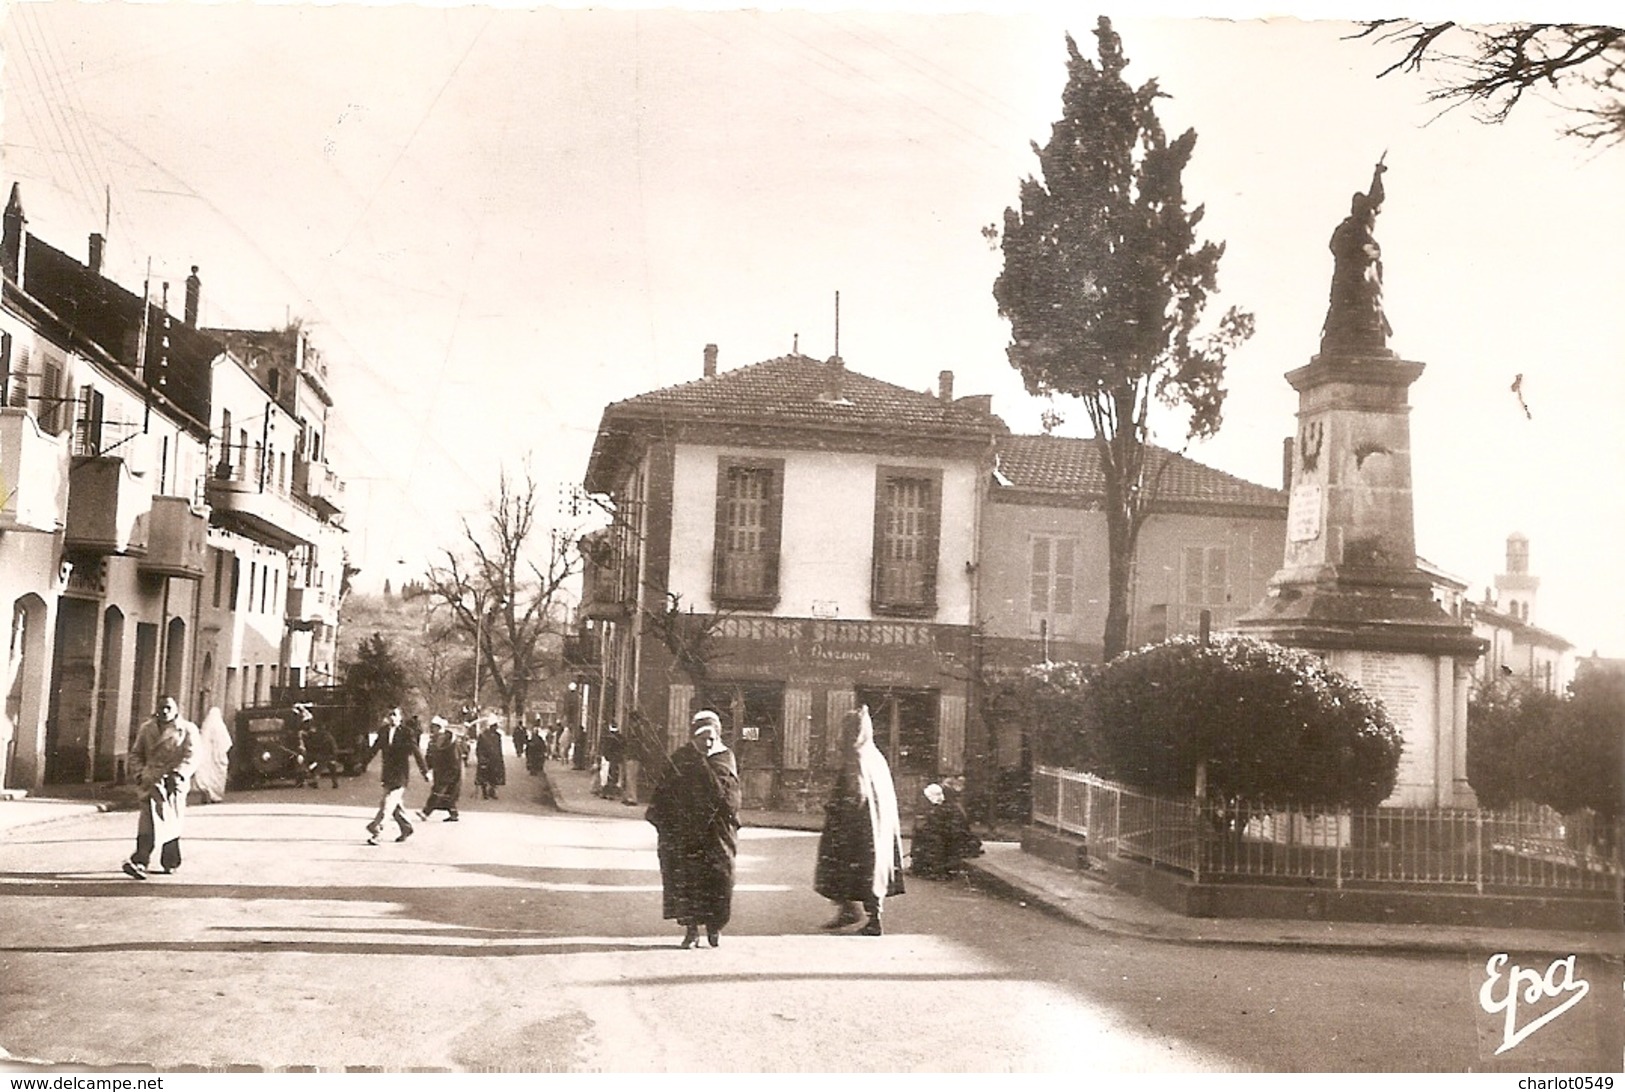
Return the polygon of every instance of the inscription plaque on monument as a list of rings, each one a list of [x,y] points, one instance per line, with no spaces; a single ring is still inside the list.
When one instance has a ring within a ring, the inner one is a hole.
[[[1320,536],[1322,492],[1318,483],[1294,487],[1290,493],[1288,537],[1291,542],[1313,541]]]
[[[1404,744],[1398,769],[1394,797],[1388,802],[1399,805],[1428,802],[1424,795],[1413,800],[1406,798],[1433,784],[1437,727],[1435,723],[1433,662],[1430,657],[1418,654],[1363,650],[1348,654],[1348,661],[1341,669],[1381,702],[1393,723],[1402,733]]]

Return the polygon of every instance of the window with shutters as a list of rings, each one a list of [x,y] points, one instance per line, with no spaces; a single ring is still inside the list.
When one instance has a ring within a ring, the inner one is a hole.
[[[719,461],[713,581],[713,598],[719,607],[768,608],[778,601],[780,537],[782,518],[783,460],[723,459]]]
[[[1228,550],[1222,546],[1189,546],[1184,548],[1184,603],[1189,606],[1208,607],[1224,606],[1228,601]]]
[[[64,363],[46,355],[42,363],[36,405],[37,417],[43,430],[55,434],[63,430],[65,400],[61,388],[64,370]]]
[[[78,405],[79,414],[75,430],[75,448],[79,453],[87,455],[100,455],[103,447],[103,428],[105,408],[105,396],[91,385],[81,387]]]
[[[29,373],[30,351],[28,344],[17,344],[15,348],[15,354],[10,365],[9,386],[6,403],[9,407],[35,410],[36,421],[38,419],[38,407],[30,401],[32,378]]]
[[[872,607],[877,614],[900,616],[928,616],[935,613],[941,490],[941,472],[921,468],[879,468],[877,476],[872,587]]]
[[[230,409],[222,407],[221,429],[217,465],[217,474],[221,477],[230,478],[231,468],[235,462],[232,452],[232,417]]]
[[[1031,630],[1037,632],[1046,622],[1049,633],[1055,633],[1058,622],[1064,619],[1069,623],[1075,609],[1075,581],[1080,545],[1077,539],[1057,536],[1035,535],[1031,537],[1029,614]]]

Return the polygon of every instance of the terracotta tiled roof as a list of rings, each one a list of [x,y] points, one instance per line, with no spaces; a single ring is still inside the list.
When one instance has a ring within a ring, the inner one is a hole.
[[[613,403],[605,409],[605,422],[618,417],[655,417],[671,420],[812,426],[882,428],[986,435],[990,427],[1003,431],[1003,424],[969,398],[946,404],[935,396],[881,381],[844,368],[840,372],[840,398],[830,399],[832,365],[800,354],[760,362]]]
[[[1105,495],[1097,444],[1093,440],[1050,436],[1008,436],[999,437],[996,447],[998,473],[1009,488],[1027,492],[1063,495],[1070,497]],[[1262,486],[1211,468],[1176,453],[1156,449],[1173,461],[1163,473],[1158,496],[1163,503],[1223,504],[1278,508],[1284,511],[1288,500],[1284,491]]]

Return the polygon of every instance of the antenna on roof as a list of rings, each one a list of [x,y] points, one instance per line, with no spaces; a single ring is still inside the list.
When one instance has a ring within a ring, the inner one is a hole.
[[[799,332],[793,334],[793,340],[792,355],[799,355]]]
[[[834,355],[836,359],[840,358],[839,342],[840,326],[840,294],[837,289],[834,294]]]

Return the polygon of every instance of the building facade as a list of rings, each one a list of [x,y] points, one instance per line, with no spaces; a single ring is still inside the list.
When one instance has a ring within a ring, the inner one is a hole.
[[[983,670],[995,673],[1046,661],[1100,662],[1107,607],[1107,530],[1104,510],[1105,485],[1096,444],[1088,439],[1006,435],[996,441],[996,465],[989,477],[979,552],[981,578],[978,616]],[[1157,497],[1139,534],[1129,596],[1131,648],[1199,631],[1205,617],[1212,632],[1228,629],[1240,613],[1261,598],[1284,553],[1287,501],[1285,491],[1250,483],[1162,449],[1153,449],[1151,466],[1161,468]],[[987,758],[1000,773],[1021,767],[1024,744],[1016,725],[990,725]]]
[[[982,489],[999,423],[983,399],[953,399],[947,372],[936,396],[910,391],[847,370],[842,362],[791,355],[719,374],[709,346],[701,379],[606,407],[586,476],[586,487],[616,513],[612,527],[589,549],[585,609],[600,639],[598,699],[587,719],[591,731],[614,721],[642,740],[645,752],[664,753],[686,742],[691,713],[709,707],[722,715],[725,742],[738,754],[746,806],[812,810],[820,805],[837,768],[839,718],[857,705],[868,705],[905,803],[928,781],[963,771],[964,740],[972,710],[971,644]]]
[[[173,328],[166,313],[100,276],[103,239],[92,235],[84,263],[29,235],[18,189],[13,187],[5,217],[3,261],[6,282],[8,427],[19,435],[19,453],[49,437],[66,455],[66,502],[56,532],[43,517],[29,533],[6,529],[0,550],[21,557],[21,569],[7,568],[12,627],[5,669],[11,738],[5,776],[8,787],[122,779],[133,727],[150,714],[160,693],[186,693],[190,685],[189,657],[205,555],[206,518],[200,486],[206,456],[209,370],[217,349],[200,337]]]
[[[304,481],[342,497],[322,454],[305,459],[305,431],[327,431],[325,383],[304,399],[299,358],[286,399],[265,396],[270,384],[255,380],[253,359],[196,326],[199,285],[195,268],[185,287],[185,318],[171,314],[168,283],[133,294],[102,274],[105,239],[93,234],[83,262],[29,234],[19,189],[12,187],[0,255],[5,277],[0,341],[0,604],[10,605],[8,637],[0,670],[5,702],[0,728],[0,779],[7,788],[37,789],[54,784],[123,780],[132,734],[163,694],[174,694],[193,720],[219,706],[229,722],[236,706],[270,697],[270,687],[332,668],[332,635],[317,626],[337,624],[337,593],[342,575],[342,504],[320,504]],[[327,602],[299,594],[310,584],[333,593]]]

